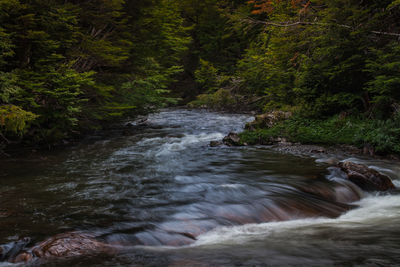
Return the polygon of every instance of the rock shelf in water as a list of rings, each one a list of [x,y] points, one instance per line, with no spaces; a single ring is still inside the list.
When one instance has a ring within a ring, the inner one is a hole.
[[[296,192],[291,192],[297,195],[292,198],[278,198],[272,201],[253,203],[253,207],[242,206],[209,207],[221,221],[226,221],[233,225],[239,225],[251,223],[258,223],[276,221],[281,221],[313,217],[327,217],[334,218],[355,207],[350,203],[360,199],[361,195],[352,184],[338,183],[331,187],[322,182],[313,184],[313,186],[300,186]],[[117,238],[110,242],[98,240],[94,234],[76,232],[70,232],[56,235],[45,240],[28,249],[24,249],[29,239],[23,240],[0,246],[0,252],[2,259],[14,263],[31,261],[37,259],[65,258],[100,253],[115,253],[124,242],[118,242]],[[181,246],[188,245],[196,241],[198,235],[202,234],[220,225],[217,221],[191,221],[184,220],[161,224],[157,229],[140,232],[135,236],[133,245],[159,246],[163,245],[174,246]],[[349,180],[365,190],[383,191],[395,188],[390,178],[364,165],[348,162],[342,162],[337,165],[347,174]]]

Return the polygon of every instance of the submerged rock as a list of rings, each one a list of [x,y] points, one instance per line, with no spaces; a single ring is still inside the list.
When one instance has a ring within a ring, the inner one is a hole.
[[[330,165],[335,166],[339,163],[339,160],[337,158],[333,157],[329,157],[327,158],[320,158],[315,161],[318,163],[325,163]]]
[[[347,178],[362,189],[368,191],[385,191],[395,189],[394,185],[389,177],[377,171],[366,166],[361,164],[358,164],[348,161],[344,162],[341,162],[337,165],[347,174]]]
[[[228,146],[239,146],[240,144],[240,138],[238,134],[233,132],[232,132],[227,135],[227,136],[223,138],[223,143]]]
[[[210,143],[210,147],[217,147],[223,145],[223,142],[221,141],[211,141]]]
[[[29,244],[30,240],[29,238],[23,238],[23,239],[6,244],[2,245],[0,245],[0,261],[3,261],[15,258],[25,247],[25,246]]]
[[[26,262],[31,260],[34,258],[49,258],[56,257],[61,258],[84,255],[103,252],[110,252],[111,250],[110,246],[104,243],[97,240],[93,235],[83,233],[71,232],[69,233],[65,233],[54,236],[38,244],[28,251],[20,253],[14,259],[10,260],[15,263],[20,262]]]
[[[129,122],[128,121],[125,125],[125,127],[131,128],[129,127],[146,126],[148,125],[148,118],[144,116],[139,116],[135,121]]]

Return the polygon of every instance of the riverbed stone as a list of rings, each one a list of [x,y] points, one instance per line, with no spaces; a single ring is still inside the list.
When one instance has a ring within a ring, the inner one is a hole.
[[[238,134],[233,132],[230,132],[227,136],[223,138],[223,143],[228,146],[239,146],[240,144],[240,138]]]
[[[24,262],[29,261],[34,258],[61,258],[77,256],[105,252],[110,252],[110,246],[102,242],[97,240],[94,236],[89,234],[76,232],[65,233],[56,235],[42,242],[35,246],[29,251],[20,253],[13,261],[14,263],[20,262]]]
[[[20,240],[8,243],[9,244],[0,245],[0,261],[6,261],[14,258],[24,249],[26,245],[30,243],[30,239],[28,238],[22,238]]]
[[[217,147],[223,145],[223,142],[221,141],[211,141],[210,143],[210,147]]]
[[[341,162],[337,165],[347,174],[347,178],[362,189],[366,191],[385,191],[395,189],[394,185],[389,177],[381,173],[362,164],[358,164],[350,161],[344,161],[346,162]]]

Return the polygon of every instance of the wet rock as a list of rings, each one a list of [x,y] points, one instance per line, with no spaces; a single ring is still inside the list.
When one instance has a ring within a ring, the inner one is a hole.
[[[347,174],[347,178],[362,189],[368,191],[385,191],[395,189],[395,187],[389,177],[379,172],[364,165],[347,161],[345,162],[341,162],[337,165]]]
[[[289,217],[289,219],[305,218],[316,217],[322,217],[336,218],[348,211],[356,207],[356,206],[350,204],[333,201],[326,199],[321,198],[309,199],[301,201],[296,200],[296,198],[291,199],[282,199],[278,204],[280,209],[284,210]]]
[[[0,218],[6,218],[11,216],[12,214],[12,213],[6,210],[0,210]]]
[[[347,184],[342,182],[341,185],[335,186],[335,199],[337,202],[344,203],[351,203],[357,201],[361,199],[363,195],[362,191],[355,185],[349,181],[345,180],[342,180],[349,183],[350,184]]]
[[[388,158],[392,160],[400,161],[400,157],[399,157],[396,155],[391,154],[387,156],[389,157]]]
[[[298,186],[298,189],[302,191],[312,195],[316,197],[327,201],[331,201],[341,203],[351,203],[357,201],[361,199],[362,194],[359,188],[357,192],[357,187],[352,183],[344,179],[343,181],[335,183],[335,185],[329,185],[324,182],[314,182],[312,186],[306,184]]]
[[[30,240],[29,238],[23,238],[23,239],[6,244],[2,245],[0,245],[0,261],[7,261],[15,258],[25,247],[25,246],[29,244]]]
[[[246,124],[245,128],[248,130],[254,130],[258,128],[270,128],[272,127],[279,122],[287,119],[291,117],[292,113],[291,112],[277,111],[273,111],[264,114],[258,115],[256,116],[254,121]]]
[[[210,143],[210,147],[217,147],[223,145],[223,142],[221,141],[211,141]]]
[[[271,148],[276,151],[295,154],[302,155],[325,154],[328,152],[325,148],[315,145],[306,145],[289,143],[279,142],[280,143],[275,143],[275,146]]]
[[[239,146],[240,144],[240,138],[238,134],[233,132],[232,132],[227,135],[227,136],[223,138],[223,143],[228,146]]]
[[[134,134],[139,130],[145,128],[149,126],[147,117],[140,117],[134,121],[130,122],[128,122],[124,125],[123,134],[123,135],[128,136]]]
[[[339,161],[338,159],[333,157],[328,157],[330,158],[321,158],[316,160],[317,163],[323,163],[331,165],[336,165],[340,162]]]
[[[309,152],[314,153],[326,153],[326,150],[323,148],[316,148],[318,149],[313,149]]]
[[[29,261],[34,258],[49,258],[56,257],[61,258],[84,255],[103,252],[111,252],[110,246],[104,243],[97,240],[93,235],[82,233],[71,232],[57,235],[46,240],[33,247],[30,251],[19,253],[12,262],[23,262]]]
[[[181,221],[174,221],[166,222],[160,225],[159,224],[159,229],[169,233],[174,233],[178,234],[183,235],[192,239],[195,240],[199,235],[207,232],[218,226],[218,225],[215,221],[211,220],[185,220]]]
[[[365,144],[367,145],[364,145],[363,150],[363,154],[366,155],[373,156],[375,155],[375,151],[374,147],[369,144]]]
[[[147,124],[148,118],[143,116],[139,116],[135,121],[129,122],[125,124],[125,127],[129,127],[127,128],[138,126],[147,126]]]
[[[149,231],[141,232],[135,235],[135,236],[138,241],[138,243],[148,246],[160,246],[164,245],[169,246],[183,246],[192,244],[195,240],[194,237],[182,234],[173,233],[169,233],[155,230],[157,231]]]
[[[269,138],[269,140],[265,141],[265,139],[263,143],[270,144],[277,144],[285,146],[289,146],[294,145],[285,138],[283,137],[278,137],[276,138],[273,137]]]

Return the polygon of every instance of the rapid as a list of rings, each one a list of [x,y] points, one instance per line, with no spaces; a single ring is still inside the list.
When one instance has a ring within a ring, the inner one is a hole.
[[[0,245],[16,241],[23,237],[29,237],[31,245],[57,234],[74,231],[87,232],[106,243],[119,248],[114,254],[102,253],[30,263],[43,265],[112,266],[233,266],[238,265],[261,266],[320,265],[379,266],[396,265],[400,260],[400,196],[397,191],[389,193],[366,193],[346,179],[344,173],[326,163],[326,158],[334,157],[340,160],[349,160],[346,155],[318,155],[300,156],[274,151],[267,147],[209,147],[210,141],[220,140],[231,131],[240,132],[252,116],[240,114],[223,114],[204,111],[178,110],[165,110],[149,116],[145,127],[135,127],[111,130],[106,134],[93,135],[79,144],[65,149],[47,153],[40,157],[28,155],[0,161]],[[358,157],[350,160],[365,164],[390,176],[396,186],[400,186],[400,167],[389,161]],[[0,266],[15,265],[3,262]]]

